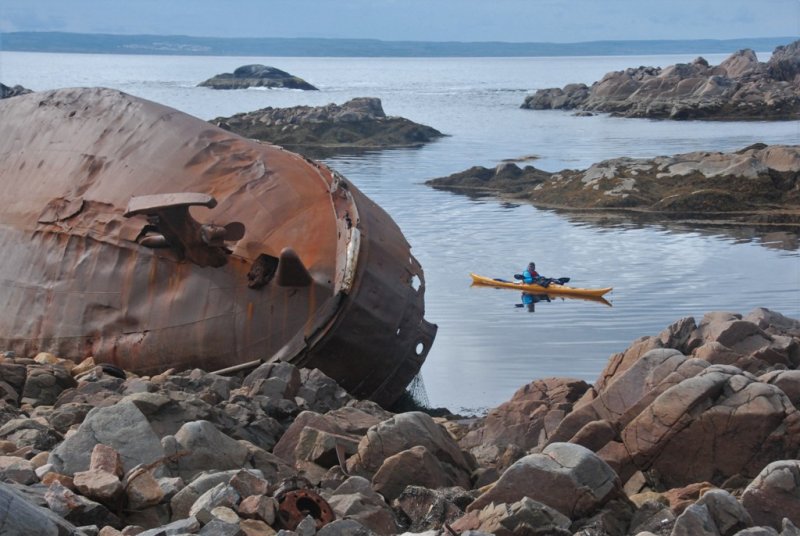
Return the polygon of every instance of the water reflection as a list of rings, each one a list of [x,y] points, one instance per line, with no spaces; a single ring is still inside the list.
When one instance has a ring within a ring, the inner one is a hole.
[[[514,307],[524,309],[531,313],[536,311],[536,305],[541,303],[547,305],[571,300],[593,302],[612,307],[612,303],[603,297],[594,296],[567,295],[551,293],[541,293],[521,292],[519,302],[513,304]],[[472,283],[471,287],[476,287],[489,288],[484,285]]]
[[[767,248],[791,251],[800,250],[800,232],[796,225],[742,225],[718,224],[701,220],[684,221],[680,220],[669,221],[667,216],[663,214],[631,213],[616,213],[612,212],[594,213],[578,212],[550,209],[541,210],[552,210],[571,222],[580,225],[589,225],[604,229],[612,229],[616,231],[622,229],[651,227],[673,233],[691,233],[733,241],[738,244],[747,243],[756,243]]]

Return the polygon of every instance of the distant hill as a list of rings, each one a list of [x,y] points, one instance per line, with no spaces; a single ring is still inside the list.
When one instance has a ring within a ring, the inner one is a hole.
[[[455,42],[387,41],[367,39],[267,38],[227,38],[148,35],[83,34],[55,32],[10,32],[0,35],[0,49],[7,51],[86,53],[184,55],[249,56],[416,57],[484,57],[553,56],[645,55],[687,53],[730,53],[743,48],[749,48],[759,51],[772,51],[776,46],[792,42],[797,37],[751,38],[719,40],[598,41],[574,43]]]

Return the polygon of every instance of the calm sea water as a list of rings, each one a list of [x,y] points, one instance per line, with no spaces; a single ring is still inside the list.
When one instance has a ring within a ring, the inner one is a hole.
[[[641,65],[666,65],[693,60],[696,55],[633,57],[509,58],[333,58],[262,58],[37,54],[0,52],[0,81],[39,90],[77,86],[107,86],[156,101],[206,119],[272,106],[320,105],[360,96],[381,97],[386,114],[403,116],[439,129],[449,136],[420,149],[382,151],[325,160],[386,209],[403,229],[427,275],[427,318],[439,325],[439,334],[421,374],[431,404],[458,410],[474,410],[494,406],[509,398],[517,388],[536,378],[567,375],[593,382],[611,354],[624,349],[639,336],[655,334],[679,318],[717,310],[745,313],[760,305],[800,319],[800,256],[796,243],[779,241],[781,237],[749,237],[747,229],[737,238],[721,232],[632,225],[597,227],[549,211],[435,191],[422,184],[425,180],[463,170],[474,165],[494,166],[504,159],[537,155],[536,166],[550,171],[586,167],[599,160],[621,156],[648,157],[698,150],[734,150],[756,142],[800,144],[800,122],[672,122],[596,117],[575,117],[561,111],[531,111],[518,108],[526,95],[536,89],[597,80],[608,71]],[[470,287],[469,271],[508,279],[532,259],[546,276],[569,276],[576,286],[612,286],[611,305],[565,299],[536,303],[534,313],[521,305],[519,292]],[[322,91],[261,90],[215,91],[195,86],[207,78],[251,62],[282,68],[315,84]],[[724,55],[706,55],[712,65],[724,60]]]

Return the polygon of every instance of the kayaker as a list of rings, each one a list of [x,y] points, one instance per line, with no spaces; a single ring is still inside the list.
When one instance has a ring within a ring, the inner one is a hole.
[[[522,277],[524,284],[533,284],[540,276],[536,270],[534,262],[530,262],[527,267],[523,272]]]

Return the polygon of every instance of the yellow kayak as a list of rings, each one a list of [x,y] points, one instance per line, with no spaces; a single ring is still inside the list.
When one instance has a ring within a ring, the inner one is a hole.
[[[558,295],[567,295],[589,297],[601,297],[612,290],[612,287],[594,289],[578,288],[552,283],[546,287],[535,284],[527,284],[486,277],[471,273],[470,275],[474,284],[504,288],[509,288],[525,292]]]

